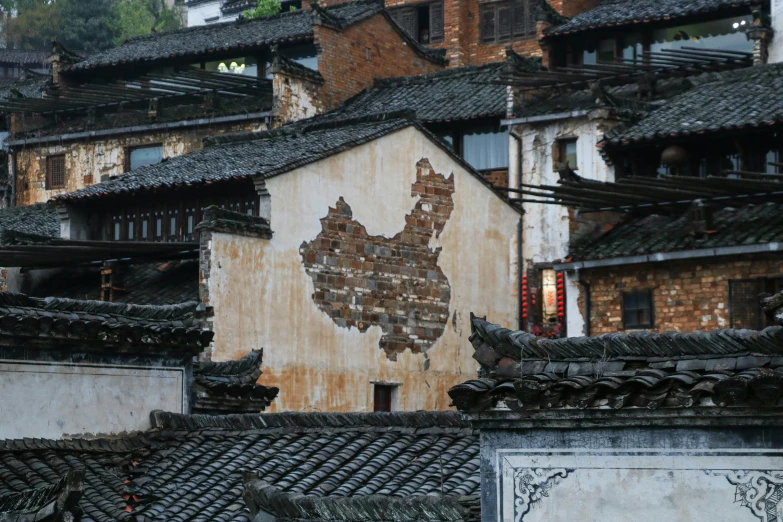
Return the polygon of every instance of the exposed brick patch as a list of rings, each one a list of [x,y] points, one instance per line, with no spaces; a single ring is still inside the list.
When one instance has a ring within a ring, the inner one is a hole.
[[[368,235],[365,227],[353,218],[351,207],[342,197],[322,221],[322,231],[314,240],[301,245],[300,252],[305,269],[314,281],[315,291],[312,297],[320,309],[339,326],[359,329],[362,333],[375,324],[383,330],[379,345],[391,360],[406,349],[416,353],[426,351],[444,332],[448,319],[451,286],[438,264],[440,248],[432,249],[428,245],[432,237],[440,235],[453,210],[454,178],[435,173],[425,158],[417,163],[417,180],[412,186],[412,195],[420,197],[411,213],[407,215],[405,228],[392,238]]]
[[[498,187],[508,187],[508,169],[502,169],[498,170],[488,171],[484,173],[485,179],[494,185]]]

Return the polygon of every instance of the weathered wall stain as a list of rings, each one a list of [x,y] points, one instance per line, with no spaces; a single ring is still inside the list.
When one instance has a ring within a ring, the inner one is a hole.
[[[321,221],[322,230],[313,241],[301,243],[300,253],[306,272],[313,280],[315,288],[314,301],[339,327],[358,328],[362,333],[372,326],[379,326],[384,331],[378,344],[392,360],[407,348],[415,353],[426,351],[443,333],[448,321],[451,285],[438,264],[441,248],[429,248],[431,237],[439,237],[453,210],[454,178],[435,173],[427,159],[417,163],[417,177],[412,186],[411,195],[419,198],[410,214],[406,215],[406,223],[402,231],[390,238],[379,235],[369,235],[365,227],[353,218],[352,210],[342,197]]]

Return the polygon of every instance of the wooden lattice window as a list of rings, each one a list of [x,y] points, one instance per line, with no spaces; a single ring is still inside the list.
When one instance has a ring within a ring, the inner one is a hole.
[[[65,155],[61,154],[59,155],[47,156],[46,187],[48,189],[55,189],[64,188],[66,179],[65,170]]]
[[[762,324],[762,316],[759,296],[762,292],[762,280],[756,279],[750,279],[746,280],[729,280],[729,304],[730,328],[747,329],[759,329]]]
[[[500,42],[518,38],[531,38],[535,36],[536,32],[535,5],[531,0],[505,0],[507,1],[484,4],[480,8],[480,40],[484,43]]]
[[[420,43],[439,43],[443,41],[444,37],[444,10],[442,2],[436,2],[421,4],[416,6],[393,9],[390,12],[391,16],[410,37]]]

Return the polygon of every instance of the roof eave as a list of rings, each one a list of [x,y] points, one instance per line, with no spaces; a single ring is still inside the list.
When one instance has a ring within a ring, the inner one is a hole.
[[[607,258],[576,261],[568,261],[553,264],[553,270],[577,270],[599,268],[634,264],[655,263],[680,260],[699,259],[726,256],[747,255],[783,251],[783,243],[772,242],[759,244],[731,246],[663,252]]]

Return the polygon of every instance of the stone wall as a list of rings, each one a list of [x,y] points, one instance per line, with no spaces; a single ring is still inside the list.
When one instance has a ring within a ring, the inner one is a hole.
[[[319,62],[319,71],[326,81],[321,91],[322,96],[321,100],[327,110],[335,109],[347,99],[364,89],[372,86],[375,78],[416,75],[442,70],[445,66],[433,62],[414,51],[385,17],[378,15],[339,31],[323,25],[314,27],[316,45],[320,47]]]
[[[622,310],[622,293],[637,289],[652,289],[653,305],[654,331],[680,331],[711,330],[730,327],[729,294],[729,280],[783,276],[783,256],[770,254],[703,260],[687,260],[654,264],[641,264],[585,270],[581,272],[582,279],[590,284],[590,312],[591,336],[623,331]],[[584,303],[584,295],[579,295],[580,310]]]
[[[57,195],[74,191],[99,182],[102,176],[116,176],[125,172],[126,156],[129,147],[162,144],[162,158],[179,156],[202,148],[202,141],[205,137],[238,132],[262,130],[266,127],[264,121],[246,121],[246,122],[219,124],[167,131],[130,133],[109,138],[66,142],[61,144],[48,144],[16,147],[17,153],[17,205],[29,205],[34,203],[45,202]],[[50,190],[46,189],[46,169],[47,155],[65,154],[66,183],[64,188]]]

